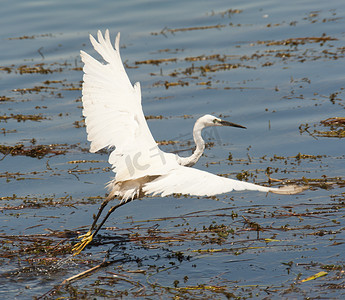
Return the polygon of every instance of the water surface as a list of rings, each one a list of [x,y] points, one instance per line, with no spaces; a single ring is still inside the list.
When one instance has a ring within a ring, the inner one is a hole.
[[[344,294],[344,126],[321,122],[327,119],[344,116],[344,4],[340,1],[304,1],[199,1],[133,1],[129,2],[91,1],[20,1],[3,3],[1,11],[0,92],[0,136],[1,261],[1,295],[12,298],[53,297],[177,297],[191,298],[272,297],[322,297],[341,298]],[[121,54],[132,82],[141,81],[144,113],[149,117],[148,123],[156,141],[176,141],[160,147],[186,156],[191,153],[192,127],[198,117],[210,113],[246,126],[247,130],[221,128],[208,130],[204,136],[210,146],[195,167],[214,173],[267,185],[279,182],[268,182],[267,174],[276,179],[310,185],[312,189],[296,196],[267,195],[254,192],[235,192],[215,197],[150,197],[125,205],[110,218],[97,240],[78,257],[69,257],[78,233],[86,231],[105,194],[104,185],[112,176],[105,152],[89,154],[80,103],[82,73],[79,49],[95,55],[87,36],[108,28],[113,38],[121,31]],[[110,263],[84,278],[60,286],[64,280],[100,264],[104,260]],[[300,281],[316,274],[326,275],[312,280]]]

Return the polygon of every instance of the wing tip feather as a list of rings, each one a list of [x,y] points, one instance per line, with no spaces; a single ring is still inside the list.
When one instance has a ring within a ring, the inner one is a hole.
[[[115,49],[115,50],[119,52],[120,48],[119,46],[120,42],[120,32],[118,32],[115,39],[115,45],[114,43]]]
[[[288,185],[287,185],[280,187],[276,189],[271,189],[270,192],[277,194],[287,195],[291,194],[289,195],[297,194],[301,193],[306,190],[309,189],[309,186]]]
[[[98,29],[97,34],[98,41],[100,44],[103,39],[103,35],[100,29],[99,31]]]
[[[98,43],[92,34],[89,34],[89,37],[90,41],[94,48],[96,48],[98,44]]]
[[[105,32],[104,37],[106,38],[104,39],[110,41],[110,34],[109,29],[106,29]]]

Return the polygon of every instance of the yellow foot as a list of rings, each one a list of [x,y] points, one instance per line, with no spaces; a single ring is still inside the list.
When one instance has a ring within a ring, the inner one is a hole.
[[[90,229],[86,234],[78,236],[78,239],[81,239],[86,238],[92,235],[92,233]]]
[[[90,231],[87,232],[87,233],[78,237],[79,238],[83,239],[73,247],[72,249],[73,253],[74,251],[73,256],[77,255],[92,241],[93,237],[94,234]]]

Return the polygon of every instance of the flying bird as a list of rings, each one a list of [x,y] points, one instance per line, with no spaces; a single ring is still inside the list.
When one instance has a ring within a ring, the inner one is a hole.
[[[93,153],[104,148],[113,148],[108,160],[116,175],[108,184],[109,194],[101,205],[90,229],[85,235],[79,236],[82,240],[73,247],[74,255],[81,252],[87,244],[91,242],[106,220],[115,209],[134,199],[149,195],[157,195],[166,196],[175,193],[188,194],[198,196],[208,196],[230,192],[248,190],[281,194],[293,194],[301,192],[303,188],[293,185],[288,185],[278,188],[267,187],[218,176],[192,167],[199,160],[206,146],[201,134],[204,128],[211,126],[225,126],[241,128],[245,127],[219,118],[211,115],[204,115],[197,120],[193,129],[193,137],[197,148],[190,157],[181,157],[176,154],[163,152],[158,146],[149,129],[142,109],[140,84],[138,82],[132,85],[127,75],[121,60],[119,42],[121,33],[117,34],[114,47],[112,46],[108,29],[103,36],[98,30],[98,41],[90,34],[90,40],[94,48],[103,58],[104,62],[100,62],[85,52],[81,50],[81,58],[84,64],[83,71],[82,101],[87,133],[87,138],[91,143],[89,151]],[[119,203],[111,208],[101,223],[96,227],[97,221],[108,202],[116,197],[120,199]]]

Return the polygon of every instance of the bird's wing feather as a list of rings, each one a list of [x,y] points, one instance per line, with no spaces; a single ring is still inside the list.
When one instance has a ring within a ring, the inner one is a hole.
[[[148,194],[167,196],[175,193],[188,194],[198,196],[210,196],[230,192],[234,190],[239,191],[248,190],[266,192],[271,192],[279,194],[295,194],[303,191],[304,190],[294,185],[288,185],[281,188],[272,188],[258,185],[251,183],[240,181],[219,176],[200,170],[183,166],[179,166],[171,170],[165,175],[159,177],[151,182],[145,184],[143,191]]]
[[[141,95],[139,82],[132,86],[122,63],[119,51],[119,42],[120,34],[116,35],[115,48],[111,45],[109,31],[106,30],[104,38],[98,30],[98,42],[90,34],[90,39],[94,48],[104,59],[105,63],[101,63],[83,51],[81,51],[81,57],[84,64],[84,71],[82,97],[88,140],[91,141],[90,151],[95,152],[106,147],[116,147],[109,157],[109,161],[116,173],[115,182],[140,178],[151,175],[157,178],[143,187],[144,192],[149,193],[167,195],[174,193],[179,193],[197,195],[213,195],[238,190],[246,190],[270,191],[280,193],[291,193],[295,190],[287,187],[283,190],[264,187],[253,184],[220,177],[206,172],[181,166],[177,163],[176,155],[162,152],[152,136],[144,116],[141,103]]]
[[[120,165],[125,155],[132,154],[139,151],[147,152],[157,146],[157,145],[149,129],[142,110],[141,99],[140,84],[138,83],[132,86],[122,63],[119,50],[119,42],[120,34],[117,35],[115,42],[115,49],[111,44],[108,30],[106,30],[104,38],[99,30],[98,32],[98,41],[90,35],[91,42],[95,50],[101,55],[105,62],[104,64],[98,61],[83,51],[81,51],[81,57],[84,64],[84,72],[82,93],[83,109],[83,114],[85,118],[88,140],[91,141],[90,152],[95,152],[106,147],[114,147],[116,148],[110,156],[109,163],[113,165],[117,173],[116,167]]]

